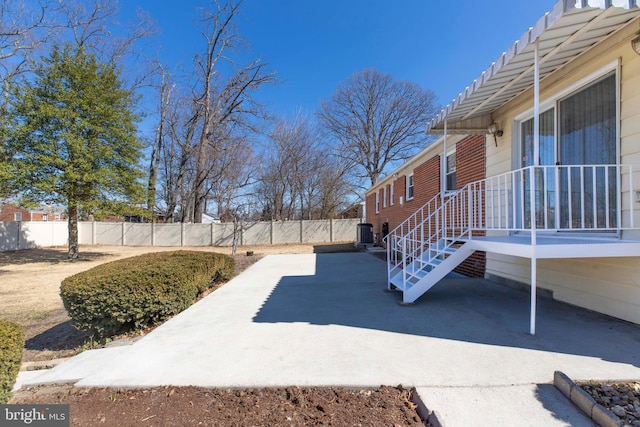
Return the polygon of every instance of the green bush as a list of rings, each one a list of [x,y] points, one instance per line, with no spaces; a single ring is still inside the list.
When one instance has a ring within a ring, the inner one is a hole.
[[[86,271],[64,279],[61,286],[61,295],[64,305],[76,328],[89,331],[100,338],[143,328],[159,323],[189,307],[197,296],[216,283],[230,279],[234,270],[234,260],[224,254],[190,251],[151,253],[103,264]]]
[[[10,399],[12,389],[18,374],[21,362],[23,349],[25,341],[23,327],[17,324],[8,321],[0,320],[0,405],[5,403]]]

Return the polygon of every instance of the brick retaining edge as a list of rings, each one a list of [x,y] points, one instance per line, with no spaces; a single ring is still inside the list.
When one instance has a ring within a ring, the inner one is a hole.
[[[602,427],[619,427],[624,424],[616,415],[598,403],[587,393],[580,387],[575,384],[567,375],[560,371],[554,371],[554,386],[573,403],[579,408],[596,423]]]

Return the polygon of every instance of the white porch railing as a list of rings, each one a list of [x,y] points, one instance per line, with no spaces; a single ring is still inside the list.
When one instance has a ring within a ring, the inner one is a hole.
[[[470,228],[476,230],[530,231],[534,230],[557,231],[613,232],[634,228],[634,218],[633,169],[628,165],[556,165],[554,166],[531,166],[472,183],[465,187],[472,195]],[[623,225],[622,216],[623,195],[628,196],[628,221]]]
[[[633,171],[630,165],[557,165],[553,166],[531,166],[488,178],[468,184],[456,192],[437,195],[406,220],[391,231],[383,240],[386,244],[387,250],[389,289],[394,278],[394,285],[404,291],[426,275],[433,266],[454,252],[454,245],[473,238],[473,233],[492,230],[511,231],[530,231],[534,245],[537,231],[619,232],[624,229],[634,228],[634,213]],[[628,197],[628,215],[623,223],[623,195]],[[402,281],[397,280],[401,273]]]

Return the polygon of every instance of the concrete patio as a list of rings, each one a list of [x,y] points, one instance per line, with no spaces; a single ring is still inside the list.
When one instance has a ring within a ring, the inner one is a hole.
[[[335,254],[267,256],[220,289],[132,345],[85,352],[50,370],[20,378],[22,386],[60,382],[76,382],[78,386],[142,387],[168,384],[219,387],[319,386],[332,385],[361,387],[387,385],[415,386],[427,407],[437,411],[444,426],[473,425],[594,425],[551,385],[554,370],[561,370],[575,380],[640,378],[640,326],[539,297],[537,336],[528,334],[529,294],[480,279],[447,278],[411,306],[399,306],[399,294],[386,292],[386,265],[381,260],[364,252]]]

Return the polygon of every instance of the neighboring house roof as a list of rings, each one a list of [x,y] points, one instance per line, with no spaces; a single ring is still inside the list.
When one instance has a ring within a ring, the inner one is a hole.
[[[202,223],[204,224],[217,223],[221,223],[220,218],[215,215],[207,213],[203,213],[202,218]]]
[[[546,14],[502,55],[434,118],[426,125],[426,133],[443,133],[445,120],[447,121],[447,133],[487,133],[486,129],[491,122],[491,113],[521,93],[534,85],[534,64],[535,40],[539,41],[539,67],[541,80],[569,62],[577,56],[606,38],[619,29],[626,23],[640,15],[640,0],[560,0],[551,11]]]

